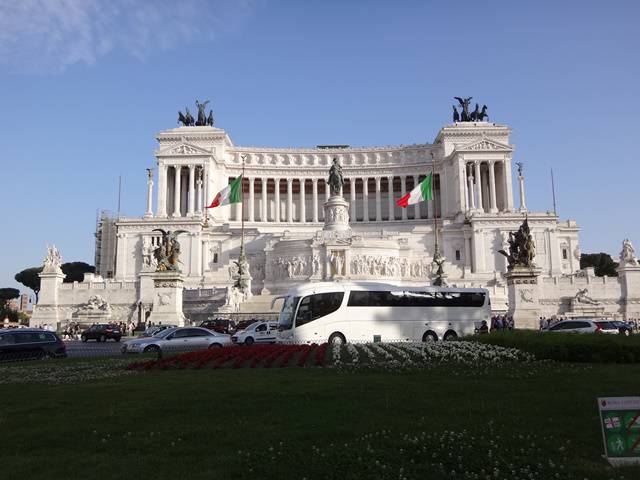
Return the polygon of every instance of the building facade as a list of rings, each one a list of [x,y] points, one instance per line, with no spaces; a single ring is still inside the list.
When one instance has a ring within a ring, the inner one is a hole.
[[[209,126],[173,128],[158,133],[157,173],[148,172],[146,212],[141,217],[117,219],[114,230],[105,221],[102,235],[97,237],[96,258],[110,257],[104,244],[115,240],[113,276],[107,280],[108,263],[80,284],[60,284],[60,294],[70,306],[59,315],[70,320],[76,307],[93,294],[102,292],[116,317],[142,320],[153,304],[151,275],[155,268],[153,251],[160,242],[160,232],[153,229],[186,231],[179,235],[181,270],[183,275],[185,315],[194,320],[211,314],[222,305],[240,251],[242,218],[244,222],[244,244],[251,272],[254,312],[268,310],[269,300],[299,282],[321,280],[380,280],[417,286],[431,284],[437,225],[439,246],[446,258],[445,269],[450,285],[489,288],[494,311],[508,311],[507,261],[499,251],[508,249],[507,238],[527,217],[536,245],[535,261],[540,270],[541,284],[551,286],[542,315],[561,314],[569,308],[571,298],[585,277],[579,270],[580,251],[577,222],[559,219],[554,212],[536,212],[527,210],[522,167],[514,171],[514,146],[510,142],[510,127],[489,122],[458,122],[442,127],[431,144],[383,147],[320,146],[315,148],[261,148],[235,145],[225,130]],[[330,198],[327,183],[329,166],[337,157],[345,178],[342,195],[348,203],[349,230],[331,238],[320,235],[325,221],[323,204]],[[402,209],[395,203],[429,173],[433,172],[434,200]],[[244,203],[206,209],[216,194],[243,173]],[[610,300],[609,314],[622,313],[621,287],[610,286],[606,294]]]

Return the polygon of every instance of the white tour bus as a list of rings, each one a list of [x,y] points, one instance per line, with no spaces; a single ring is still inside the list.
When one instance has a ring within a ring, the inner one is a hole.
[[[342,283],[320,282],[302,285],[289,291],[286,296],[276,297],[284,299],[278,322],[278,341],[284,343],[333,343],[387,341],[424,341],[449,340],[473,333],[483,320],[489,322],[490,314],[490,299],[487,289],[473,288],[408,287],[380,283],[366,282]]]

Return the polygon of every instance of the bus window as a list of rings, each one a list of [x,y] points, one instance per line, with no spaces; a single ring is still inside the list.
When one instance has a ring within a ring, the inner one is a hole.
[[[286,297],[283,304],[282,309],[279,316],[278,323],[278,328],[280,331],[285,330],[290,330],[293,324],[293,317],[297,303],[298,303],[299,297]]]
[[[485,297],[485,293],[467,292],[437,292],[403,291],[351,291],[348,303],[348,307],[374,307],[378,306],[395,307],[480,307],[484,305]]]
[[[339,309],[344,296],[344,292],[331,292],[311,295],[303,298],[300,304],[296,318],[296,327],[300,326],[334,312]]]

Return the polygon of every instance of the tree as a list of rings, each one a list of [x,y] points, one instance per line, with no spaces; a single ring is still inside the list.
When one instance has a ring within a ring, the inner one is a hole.
[[[43,268],[42,266],[40,267],[33,267],[23,270],[15,275],[15,280],[34,291],[35,296],[36,304],[37,302],[40,289],[41,285],[40,280],[41,280],[38,274],[42,272]]]
[[[598,276],[609,276],[613,277],[618,276],[616,269],[620,263],[614,261],[610,255],[602,252],[601,253],[589,254],[582,254],[580,258],[580,268],[583,269],[589,267],[594,267],[595,275]]]
[[[12,288],[0,288],[0,305],[3,309],[7,308],[8,301],[14,298],[19,298],[20,294],[19,290]]]
[[[95,267],[88,264],[84,262],[69,262],[61,265],[62,272],[66,275],[63,281],[65,283],[71,283],[75,281],[82,282],[84,278],[84,273],[95,273]]]

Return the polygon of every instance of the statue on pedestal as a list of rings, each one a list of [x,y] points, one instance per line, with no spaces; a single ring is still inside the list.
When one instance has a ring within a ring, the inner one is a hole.
[[[342,168],[337,158],[333,158],[333,163],[330,169],[329,174],[328,184],[330,188],[330,192],[331,196],[339,196],[342,188],[344,184],[344,180],[342,172]]]
[[[620,263],[623,264],[636,266],[638,265],[638,261],[635,255],[635,250],[631,243],[632,242],[628,239],[624,239],[621,253],[620,254]]]
[[[182,233],[189,233],[184,230],[166,231],[162,229],[155,229],[151,231],[158,231],[162,233],[162,239],[161,243],[154,251],[154,258],[156,259],[157,263],[156,271],[177,271],[179,270],[177,265],[179,261],[180,245],[177,240],[177,236]]]
[[[535,243],[528,224],[528,220],[526,218],[517,232],[510,232],[508,241],[509,249],[508,253],[502,249],[497,252],[507,257],[508,266],[508,270],[511,270],[515,267],[524,267],[531,268],[535,267],[533,260],[535,257]]]
[[[47,254],[44,260],[44,265],[43,272],[46,273],[56,272],[61,272],[61,265],[62,263],[61,256],[58,250],[55,246],[55,245],[47,246]]]
[[[206,106],[209,102],[209,100],[205,101],[206,102],[200,103],[197,99],[195,102],[198,109],[198,115],[197,120],[195,124],[195,126],[206,126],[207,124],[207,119],[205,111],[206,107]]]

